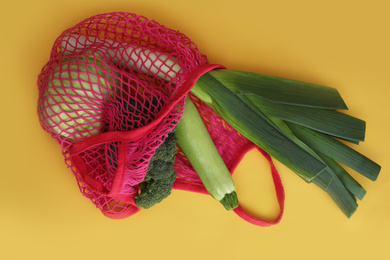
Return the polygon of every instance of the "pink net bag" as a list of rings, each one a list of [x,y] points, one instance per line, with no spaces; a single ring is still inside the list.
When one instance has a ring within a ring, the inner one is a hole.
[[[56,40],[53,46],[48,63],[44,66],[38,78],[39,97],[38,102],[38,114],[41,126],[47,132],[60,144],[66,163],[76,177],[81,193],[95,204],[105,216],[112,218],[124,218],[139,212],[141,208],[136,206],[134,196],[139,193],[139,185],[145,177],[150,160],[158,148],[180,120],[185,106],[184,98],[189,95],[196,105],[217,148],[231,173],[249,150],[256,148],[267,158],[270,163],[278,200],[281,209],[279,217],[273,222],[261,220],[245,212],[241,206],[233,210],[242,218],[256,225],[267,226],[278,223],[283,215],[284,201],[284,193],[280,178],[269,155],[242,136],[226,123],[210,108],[200,100],[188,93],[199,77],[210,70],[224,66],[209,64],[206,56],[201,54],[195,44],[183,34],[163,26],[144,17],[129,13],[108,13],[91,17],[62,33]],[[176,156],[174,167],[177,175],[173,188],[208,194],[201,181],[180,149]]]

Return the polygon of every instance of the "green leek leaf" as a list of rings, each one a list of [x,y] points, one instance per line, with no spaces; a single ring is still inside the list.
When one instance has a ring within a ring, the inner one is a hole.
[[[350,218],[356,211],[358,206],[355,199],[345,187],[341,181],[337,177],[328,167],[327,169],[319,174],[313,181],[313,183],[320,187],[329,194],[329,195],[348,218]]]
[[[298,124],[324,133],[347,140],[356,141],[364,141],[366,125],[364,121],[340,112],[333,110],[317,108],[313,108],[291,105],[269,102],[257,96],[251,95],[245,96],[263,113],[268,116],[280,119]]]
[[[289,127],[295,135],[313,149],[347,166],[358,172],[364,176],[374,181],[376,180],[378,176],[381,169],[379,165],[360,153],[339,141],[329,136],[304,127],[298,125],[293,123],[286,122]]]
[[[328,109],[335,109],[344,110],[348,109],[340,95],[336,89],[315,84],[271,76],[254,73],[222,69],[207,72],[219,81],[235,94],[255,95],[271,102],[281,103],[301,106],[316,107]]]
[[[336,175],[347,189],[355,196],[360,200],[362,200],[366,193],[366,191],[349,173],[341,166],[335,161],[327,156],[324,155],[320,153],[318,153],[323,160],[328,166]]]

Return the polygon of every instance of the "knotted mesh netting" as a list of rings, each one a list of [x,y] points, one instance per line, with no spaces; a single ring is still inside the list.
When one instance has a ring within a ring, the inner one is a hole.
[[[142,182],[146,174],[149,162],[155,151],[180,120],[184,107],[184,99],[191,89],[195,79],[210,68],[206,56],[201,54],[195,44],[182,33],[165,27],[156,22],[141,16],[129,13],[108,13],[91,17],[63,32],[56,40],[52,48],[49,61],[43,68],[38,79],[39,92],[38,113],[42,128],[46,131],[60,144],[66,163],[76,178],[82,194],[88,198],[107,216],[114,218],[124,218],[140,210],[135,204],[134,197],[139,191],[138,184]],[[197,98],[191,96],[197,106],[209,132],[226,164],[230,165],[249,142],[228,125],[211,109]],[[202,186],[200,180],[183,153],[176,154],[175,168],[177,175],[177,182]]]

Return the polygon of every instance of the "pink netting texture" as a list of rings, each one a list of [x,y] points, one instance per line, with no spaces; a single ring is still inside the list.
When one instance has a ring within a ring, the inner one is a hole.
[[[144,179],[150,159],[164,139],[180,120],[184,106],[184,98],[179,102],[161,118],[161,114],[194,69],[208,63],[206,56],[201,54],[195,44],[187,37],[179,32],[165,27],[144,17],[129,13],[109,13],[91,17],[63,32],[56,40],[53,46],[48,63],[43,68],[38,79],[39,92],[38,113],[42,128],[49,133],[61,146],[66,163],[72,170],[78,182],[82,194],[88,198],[107,215],[120,215],[134,205],[133,197],[138,191],[137,185]],[[248,141],[231,128],[210,109],[200,101],[194,98],[213,139],[227,164],[231,162],[235,155]],[[175,167],[179,179],[200,183],[199,179],[182,153],[178,153],[176,160]],[[71,158],[72,149],[79,144],[92,143],[77,153],[77,162]],[[130,138],[112,134],[118,132],[127,133],[133,131],[138,133]],[[124,176],[119,186],[116,177],[119,173]],[[158,125],[148,128],[159,117]],[[116,189],[116,195],[111,191]]]

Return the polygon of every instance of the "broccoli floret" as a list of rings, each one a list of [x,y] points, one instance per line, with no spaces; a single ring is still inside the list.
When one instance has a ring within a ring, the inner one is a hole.
[[[176,179],[176,173],[173,165],[175,160],[175,156],[177,152],[176,145],[177,140],[174,130],[165,138],[163,143],[157,148],[154,155],[149,162],[147,173],[142,183],[139,184],[141,192],[135,196],[136,205],[143,208],[149,208],[160,202],[171,194],[173,184]],[[148,109],[153,109],[157,111],[161,110],[163,103],[158,97],[152,97],[150,101],[146,101],[143,103],[134,99],[130,99],[126,106],[117,114],[116,121],[118,130],[127,131],[141,127],[155,118],[152,114],[148,122],[145,119],[142,115],[148,113]],[[109,163],[115,170],[117,167],[118,142],[113,142],[107,149]]]
[[[146,209],[151,207],[160,202],[170,195],[172,190],[173,184],[176,179],[176,174],[174,167],[175,156],[177,152],[176,145],[177,141],[175,132],[173,130],[166,138],[162,144],[157,149],[154,155],[151,159],[144,181],[140,184],[141,192],[135,196],[136,204],[138,206]]]

